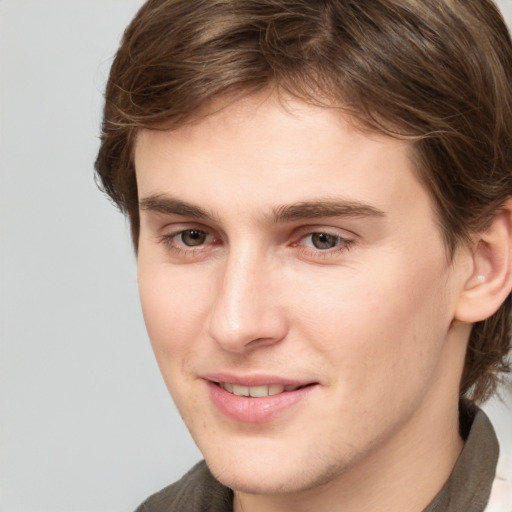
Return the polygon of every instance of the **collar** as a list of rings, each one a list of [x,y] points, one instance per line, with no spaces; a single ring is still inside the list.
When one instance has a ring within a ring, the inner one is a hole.
[[[461,435],[465,441],[465,445],[448,481],[430,504],[423,512],[483,512],[488,502],[496,470],[499,452],[499,445],[492,425],[484,412],[473,403],[463,398],[459,404],[459,422]]]

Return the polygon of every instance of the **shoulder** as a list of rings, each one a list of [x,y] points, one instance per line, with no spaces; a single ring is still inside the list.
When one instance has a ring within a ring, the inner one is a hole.
[[[203,461],[195,466],[179,480],[151,496],[140,505],[135,512],[181,512],[185,511],[190,512],[232,512],[232,491],[216,480],[210,472],[205,462]]]

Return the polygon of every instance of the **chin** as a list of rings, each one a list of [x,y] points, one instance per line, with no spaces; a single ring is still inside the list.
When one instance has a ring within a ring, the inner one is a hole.
[[[339,460],[335,461],[322,460],[319,454],[296,454],[292,457],[293,449],[285,454],[273,452],[253,451],[247,451],[235,458],[232,451],[230,457],[220,458],[204,456],[212,474],[224,485],[236,491],[249,494],[273,495],[280,494],[296,493],[309,490],[327,484],[340,475],[346,469],[346,464]]]
[[[261,470],[246,468],[240,466],[227,468],[216,464],[208,464],[211,472],[222,484],[234,490],[242,493],[260,495],[269,495],[293,493],[302,490],[306,487],[297,474],[289,474],[285,471],[270,464],[265,468]]]

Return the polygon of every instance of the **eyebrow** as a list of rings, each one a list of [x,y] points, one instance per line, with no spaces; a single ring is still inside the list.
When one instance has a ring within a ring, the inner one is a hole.
[[[198,219],[211,219],[215,217],[202,208],[172,197],[160,195],[153,195],[139,200],[139,209],[143,211],[148,211],[170,215],[176,215],[190,217]]]
[[[272,212],[267,218],[274,224],[300,220],[333,217],[351,217],[355,218],[366,217],[385,217],[385,213],[381,210],[365,203],[340,199],[327,198],[323,199],[295,203],[288,205],[281,205],[273,208]],[[175,215],[205,220],[218,220],[217,216],[200,207],[166,195],[153,195],[139,200],[139,208],[143,211],[148,211],[170,215]]]
[[[280,206],[274,209],[271,220],[275,223],[307,219],[334,217],[386,217],[383,211],[372,206],[361,202],[335,199],[321,199],[319,200],[295,203],[295,204]]]

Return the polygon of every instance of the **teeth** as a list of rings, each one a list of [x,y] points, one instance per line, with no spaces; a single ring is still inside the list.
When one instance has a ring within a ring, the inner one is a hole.
[[[254,386],[256,387],[251,387],[249,388],[249,392],[251,397],[264,397],[269,395],[269,387],[267,386]]]
[[[237,385],[233,385],[233,394],[234,394],[238,396],[250,396],[249,389],[249,387]]]
[[[252,386],[250,387],[227,383],[219,383],[222,388],[231,393],[237,396],[252,397],[263,397],[276,395],[286,391],[292,391],[297,389],[301,386],[285,386],[276,384],[259,386]]]
[[[285,388],[281,385],[275,385],[277,384],[273,385],[270,385],[268,388],[268,395],[272,396],[283,392]]]

